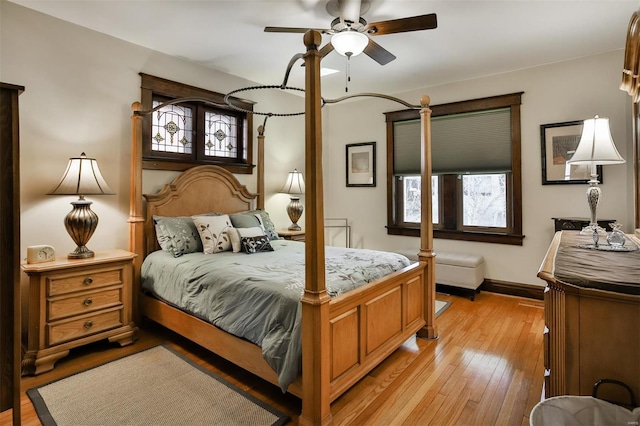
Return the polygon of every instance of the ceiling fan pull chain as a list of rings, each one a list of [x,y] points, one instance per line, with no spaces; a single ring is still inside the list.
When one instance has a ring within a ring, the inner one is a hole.
[[[350,52],[347,52],[346,57],[346,75],[345,92],[348,93],[348,85],[351,79],[350,76],[350,60],[351,56]]]

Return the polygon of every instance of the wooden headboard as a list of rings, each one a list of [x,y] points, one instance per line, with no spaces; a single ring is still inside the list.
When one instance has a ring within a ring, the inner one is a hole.
[[[146,212],[144,228],[145,256],[151,252],[160,249],[157,241],[153,219],[153,215],[174,217],[181,216],[188,216],[213,212],[228,214],[253,209],[254,201],[257,195],[251,193],[227,170],[218,166],[202,165],[187,170],[180,175],[156,194],[145,194],[146,206]]]

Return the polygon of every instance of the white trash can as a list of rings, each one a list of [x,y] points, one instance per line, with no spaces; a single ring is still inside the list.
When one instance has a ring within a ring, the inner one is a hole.
[[[632,411],[621,406],[590,396],[557,396],[542,401],[535,406],[530,415],[530,426],[592,425],[613,426],[640,426],[640,406]]]

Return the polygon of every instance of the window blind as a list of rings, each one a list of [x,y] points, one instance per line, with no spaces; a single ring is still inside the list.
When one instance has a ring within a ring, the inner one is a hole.
[[[432,173],[439,174],[484,173],[507,172],[512,170],[511,139],[511,112],[509,107],[491,110],[435,117],[431,118],[432,146]],[[420,174],[421,167],[420,138],[421,129],[420,120],[409,120],[394,123],[394,174],[399,175]]]

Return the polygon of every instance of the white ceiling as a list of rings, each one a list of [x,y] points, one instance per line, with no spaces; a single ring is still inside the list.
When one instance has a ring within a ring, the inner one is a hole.
[[[414,89],[511,71],[624,48],[627,27],[632,14],[640,5],[638,0],[527,1],[521,0],[483,1],[373,0],[363,18],[370,22],[437,13],[438,29],[378,36],[373,39],[398,57],[383,67],[364,54],[351,59],[349,93],[374,92],[393,94]],[[263,32],[265,26],[329,28],[332,17],[325,8],[328,0],[10,0],[16,3],[118,38],[263,84],[282,84],[287,65],[294,54],[305,51],[301,34]],[[323,67],[338,69],[340,73],[322,78],[322,93],[325,98],[344,96],[346,59],[333,51],[322,60]],[[289,81],[289,86],[304,87],[303,70],[295,66]],[[323,43],[328,42],[330,35],[324,35]]]

